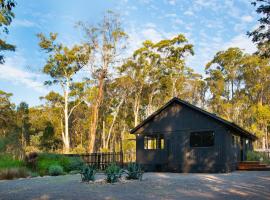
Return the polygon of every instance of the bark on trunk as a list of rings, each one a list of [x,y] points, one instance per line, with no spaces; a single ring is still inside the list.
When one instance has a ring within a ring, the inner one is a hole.
[[[65,129],[64,134],[64,153],[69,153],[70,148],[69,133],[69,125],[68,121],[69,117],[68,110],[68,100],[69,90],[68,92],[69,88],[69,84],[67,81],[66,90],[64,92],[64,105],[65,103],[64,108],[64,127],[65,125],[64,131]]]
[[[92,123],[91,123],[89,139],[90,139],[89,146],[89,152],[94,152],[96,150],[96,146],[95,142],[96,138],[96,133],[98,120],[99,114],[99,109],[102,102],[103,96],[104,78],[106,78],[102,76],[99,80],[98,92],[98,96],[94,106],[93,107],[93,112]]]

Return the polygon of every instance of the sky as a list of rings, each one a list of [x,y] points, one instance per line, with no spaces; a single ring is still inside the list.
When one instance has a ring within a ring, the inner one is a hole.
[[[17,5],[14,11],[16,16],[9,29],[10,33],[6,38],[8,42],[16,45],[16,52],[11,52],[5,53],[6,60],[5,64],[0,65],[0,90],[14,94],[11,98],[12,102],[18,104],[23,101],[27,102],[31,106],[36,106],[42,103],[39,98],[55,88],[43,85],[44,81],[50,78],[42,73],[42,68],[46,60],[46,55],[40,50],[36,34],[41,33],[48,34],[56,31],[59,35],[59,41],[69,45],[81,42],[84,40],[82,32],[75,26],[76,22],[81,21],[95,24],[99,22],[106,11],[111,10],[119,14],[124,30],[129,35],[128,44],[127,55],[131,54],[137,47],[138,49],[143,41],[148,39],[156,42],[162,39],[169,39],[181,33],[185,35],[189,42],[194,45],[195,55],[187,58],[187,65],[199,73],[204,74],[205,64],[211,60],[216,52],[232,47],[238,47],[249,53],[253,53],[256,49],[254,45],[246,35],[246,32],[254,29],[258,23],[258,16],[255,11],[249,0],[136,0],[37,0],[17,0]]]

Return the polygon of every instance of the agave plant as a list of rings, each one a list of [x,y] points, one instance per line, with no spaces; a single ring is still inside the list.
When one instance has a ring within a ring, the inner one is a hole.
[[[116,182],[120,179],[124,172],[123,169],[122,169],[114,163],[112,164],[111,164],[106,168],[105,173],[107,177],[107,179],[106,177],[107,182],[111,183],[115,183]]]
[[[127,175],[127,179],[137,179],[142,180],[143,172],[143,171],[140,165],[135,163],[131,163],[129,164],[128,164],[126,172]]]
[[[96,170],[94,166],[88,165],[86,165],[82,168],[81,173],[81,178],[83,182],[85,182],[94,181],[95,179]]]

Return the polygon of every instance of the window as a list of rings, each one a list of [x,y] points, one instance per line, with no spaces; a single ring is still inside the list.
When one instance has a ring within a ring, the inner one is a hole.
[[[201,132],[194,132],[190,133],[190,146],[193,147],[209,147],[214,145],[214,132],[212,131],[203,131]]]
[[[161,135],[155,135],[153,136],[145,136],[144,139],[144,149],[164,149],[164,137]]]
[[[240,137],[236,135],[232,135],[232,145],[235,147],[240,145]]]

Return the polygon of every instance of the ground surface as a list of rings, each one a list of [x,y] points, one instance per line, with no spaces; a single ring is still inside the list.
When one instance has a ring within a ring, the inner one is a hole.
[[[270,170],[263,172],[237,172],[226,174],[187,174],[165,173],[148,173],[144,174],[143,181],[136,181],[124,183],[112,184],[92,184],[80,183],[80,175],[70,175],[55,177],[48,177],[25,179],[6,181],[0,181],[0,199],[14,200],[27,199],[101,199],[110,200],[119,199],[123,200],[140,199],[149,199],[153,200],[164,199],[179,199],[183,200],[187,199],[191,200],[204,199],[226,199],[231,200],[246,199],[244,200],[255,199],[262,200],[266,199],[270,200]],[[105,177],[98,176],[99,179]]]

